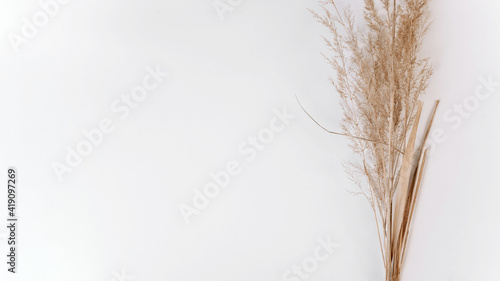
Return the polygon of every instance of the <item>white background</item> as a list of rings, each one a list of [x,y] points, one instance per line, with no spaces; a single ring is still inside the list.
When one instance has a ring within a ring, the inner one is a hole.
[[[24,17],[30,18],[41,9],[37,1],[1,0],[0,5],[0,172],[6,189],[6,167],[15,166],[19,172],[19,228],[18,275],[8,274],[5,262],[0,267],[0,280],[45,281],[100,281],[119,280],[112,274],[123,270],[136,281],[251,281],[280,281],[287,270],[313,254],[319,239],[329,237],[340,245],[307,279],[314,281],[383,280],[383,267],[372,213],[364,197],[348,194],[354,187],[342,169],[342,161],[354,159],[345,139],[322,131],[299,108],[294,95],[325,126],[336,131],[341,114],[336,93],[327,80],[332,72],[319,53],[326,50],[320,36],[328,33],[314,21],[306,8],[318,9],[317,1],[245,1],[220,19],[211,0],[70,1],[16,53],[8,38],[9,32],[20,34]],[[434,126],[445,131],[447,140],[436,146],[428,165],[415,216],[403,281],[500,280],[500,268],[500,163],[500,87],[455,128],[442,115],[474,94],[481,75],[500,82],[500,2],[493,0],[460,1],[444,0],[431,3],[433,24],[422,53],[432,57],[435,72],[425,99],[427,111],[437,97],[442,101]],[[211,181],[209,174],[222,170],[231,159],[240,162],[243,171],[189,224],[185,224],[178,207],[191,202],[194,192]],[[103,118],[112,118],[116,128],[60,183],[51,166],[54,161],[64,163],[67,145],[74,148],[83,138],[82,129],[95,129]],[[148,66],[170,72],[170,76],[123,121],[110,108],[113,101],[140,84]],[[236,150],[243,141],[267,127],[274,110],[285,107],[297,117],[250,163]],[[7,218],[5,188],[0,201],[0,218]],[[355,14],[361,15],[362,0],[351,0]],[[4,226],[0,252],[4,261],[7,249]],[[342,8],[348,1],[337,1]]]

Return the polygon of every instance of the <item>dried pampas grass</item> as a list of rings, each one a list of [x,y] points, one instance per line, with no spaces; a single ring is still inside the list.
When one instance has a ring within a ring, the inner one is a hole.
[[[321,1],[322,13],[311,11],[315,19],[329,30],[330,36],[323,38],[333,55],[323,55],[337,74],[331,81],[340,96],[340,103],[344,114],[341,123],[342,132],[334,132],[321,127],[330,133],[347,136],[350,140],[350,146],[360,157],[360,162],[348,162],[345,166],[348,175],[358,186],[361,192],[368,200],[374,212],[387,281],[396,281],[400,279],[411,223],[428,153],[424,146],[439,102],[436,101],[422,138],[417,141],[417,135],[422,109],[422,102],[418,99],[426,90],[432,70],[428,59],[419,59],[418,55],[424,34],[428,29],[429,15],[428,0],[364,0],[364,18],[367,28],[362,31],[357,27],[349,7],[340,12],[333,0]]]

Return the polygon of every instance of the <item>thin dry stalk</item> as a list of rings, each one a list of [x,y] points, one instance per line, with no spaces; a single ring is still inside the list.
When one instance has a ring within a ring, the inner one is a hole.
[[[329,37],[323,37],[332,55],[322,54],[334,70],[336,76],[331,79],[336,90],[340,96],[340,104],[343,110],[343,116],[341,123],[342,133],[328,130],[319,124],[306,112],[314,122],[329,133],[345,136],[350,139],[350,146],[361,159],[360,163],[352,162],[346,166],[346,171],[368,200],[374,213],[387,281],[396,281],[400,279],[411,223],[420,186],[427,154],[423,149],[438,103],[436,103],[422,140],[417,146],[416,139],[422,107],[419,97],[425,92],[432,72],[428,59],[419,59],[418,55],[423,37],[428,28],[429,17],[428,0],[364,0],[364,19],[367,27],[362,32],[356,25],[349,6],[340,11],[333,0],[321,1],[322,13],[311,11],[313,17],[329,31]]]

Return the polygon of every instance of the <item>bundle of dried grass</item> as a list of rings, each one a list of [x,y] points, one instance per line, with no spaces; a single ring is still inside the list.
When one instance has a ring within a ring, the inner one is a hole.
[[[364,18],[367,30],[361,31],[356,25],[349,6],[340,13],[333,0],[321,1],[322,13],[311,11],[315,19],[328,29],[331,37],[324,37],[326,44],[334,55],[324,57],[337,73],[332,82],[340,97],[344,115],[341,122],[342,132],[327,131],[334,134],[348,136],[353,151],[360,156],[361,161],[356,163],[348,162],[345,167],[351,179],[359,186],[361,193],[366,196],[374,212],[379,240],[386,272],[386,280],[397,281],[400,277],[413,214],[428,150],[424,148],[438,104],[437,100],[420,142],[416,141],[422,107],[422,102],[418,99],[426,90],[432,71],[428,59],[419,59],[418,55],[423,37],[428,28],[429,17],[428,0],[364,0]]]

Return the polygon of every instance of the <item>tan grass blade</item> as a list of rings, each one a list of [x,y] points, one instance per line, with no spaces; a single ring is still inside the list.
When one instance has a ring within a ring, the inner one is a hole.
[[[414,165],[416,169],[417,165],[417,164],[420,159],[424,147],[431,129],[440,100],[436,100],[432,111],[426,126],[426,128],[421,140],[418,148],[416,152],[415,151]],[[413,171],[412,176],[412,180],[414,180],[415,175],[415,171]]]
[[[426,149],[422,156],[422,151],[424,147],[432,126],[439,103],[439,100],[436,100],[430,117],[427,123],[425,131],[418,149],[416,150],[409,185],[408,201],[405,207],[404,216],[402,223],[402,229],[398,235],[397,250],[397,263],[401,266],[404,256],[414,210],[421,182],[423,171],[423,169],[427,155],[428,149]]]
[[[399,260],[400,268],[402,264],[406,250],[406,247],[410,230],[411,223],[413,216],[415,205],[420,188],[421,184],[421,181],[425,165],[426,159],[427,159],[428,149],[426,149],[423,154],[420,162],[418,166],[418,174],[417,178],[415,182],[413,196],[411,200],[411,205],[409,208],[409,214],[405,228],[406,229],[403,233],[402,239],[402,243],[401,254]]]
[[[424,133],[419,145],[414,154],[413,160],[412,161],[409,180],[406,186],[408,186],[408,190],[412,190],[415,185],[415,181],[417,173],[419,167],[419,163],[421,160],[423,147],[424,147],[432,126],[439,103],[439,100],[436,100],[430,117],[427,123]],[[418,126],[418,122],[420,117],[420,108],[418,108],[417,114],[418,114],[415,122],[415,126]],[[398,178],[399,174],[405,171],[405,163],[403,159],[402,167],[398,174]],[[414,126],[411,134],[416,128]],[[399,232],[395,232],[396,236]],[[405,156],[408,156],[405,152]]]
[[[410,180],[408,184],[408,194],[407,199],[409,200],[405,205],[405,209],[403,212],[403,217],[401,225],[402,229],[399,233],[395,232],[398,238],[394,245],[398,247],[402,247],[402,243],[406,244],[405,240],[407,239],[407,233],[409,230],[411,219],[412,214],[414,206],[414,197],[416,198],[418,190],[417,180],[417,176],[421,176],[420,171],[420,163],[422,159],[422,151],[425,145],[426,141],[431,129],[439,103],[439,100],[436,100],[430,117],[428,121],[420,144],[415,153],[413,160],[410,177]],[[409,219],[406,217],[409,216]]]
[[[406,204],[408,196],[408,192],[410,188],[410,179],[413,166],[414,147],[417,134],[419,121],[422,109],[422,102],[418,100],[416,117],[410,134],[408,140],[399,174],[398,186],[396,192],[396,198],[393,204],[394,208],[394,212],[393,237],[399,236],[399,234],[404,215],[404,211]]]

